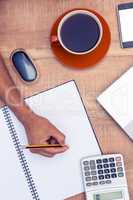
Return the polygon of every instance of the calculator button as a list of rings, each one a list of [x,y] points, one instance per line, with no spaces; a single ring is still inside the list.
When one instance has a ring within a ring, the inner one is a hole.
[[[98,185],[98,182],[94,182],[92,183],[94,186]]]
[[[96,160],[97,165],[98,164],[101,164],[103,162],[101,161],[103,160],[100,159]]]
[[[99,184],[101,185],[105,184],[105,181],[100,181]]]
[[[109,173],[111,171],[109,169],[105,169],[104,172],[105,173]]]
[[[101,165],[97,165],[97,169],[102,169],[104,167]]]
[[[110,163],[110,167],[115,167],[115,163]]]
[[[106,174],[108,175],[105,175],[105,179],[110,179],[110,174]]]
[[[118,177],[124,177],[124,173],[118,173]]]
[[[114,158],[112,157],[113,158],[109,158],[109,162],[114,162]]]
[[[112,173],[115,173],[116,171],[115,167],[114,169],[113,167],[111,170]]]
[[[96,175],[97,174],[96,171],[91,171],[91,175]]]
[[[92,176],[92,180],[97,180],[97,176]]]
[[[95,166],[95,160],[90,160],[90,166]]]
[[[95,170],[97,168],[95,167],[97,166],[94,165],[90,166],[91,171],[92,170]]]
[[[103,174],[103,170],[98,170],[98,174]]]
[[[109,165],[107,164],[102,165],[105,167],[103,168],[109,168]]]
[[[121,157],[116,157],[116,161],[121,161]]]
[[[117,167],[121,167],[122,166],[122,162],[117,162],[116,165]]]
[[[91,181],[91,177],[86,177],[85,180],[87,181]]]
[[[86,183],[86,186],[92,186],[92,183]]]
[[[123,172],[123,168],[122,167],[118,167],[117,170],[119,172]]]
[[[100,180],[104,179],[104,175],[100,175],[99,178]]]
[[[108,180],[107,179],[106,184],[111,184],[111,180]]]
[[[103,159],[103,163],[108,163],[108,159]]]
[[[89,163],[89,161],[84,161],[83,163],[84,165],[88,165]]]
[[[90,172],[88,170],[86,173],[85,171],[85,176],[90,176]]]
[[[85,172],[86,171],[90,170],[89,166],[85,166],[87,167],[84,167]]]
[[[112,179],[113,178],[117,178],[117,174],[111,174]]]

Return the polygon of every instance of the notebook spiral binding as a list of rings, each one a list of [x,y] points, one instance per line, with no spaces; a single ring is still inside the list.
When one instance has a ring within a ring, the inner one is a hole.
[[[12,120],[9,110],[10,109],[6,106],[2,108],[2,110],[6,123],[8,127],[8,129],[10,133],[12,140],[13,143],[18,156],[20,162],[25,176],[28,184],[28,186],[30,190],[33,200],[40,200],[39,195],[37,191],[36,186],[32,177],[27,161],[22,148],[16,131],[13,123]]]

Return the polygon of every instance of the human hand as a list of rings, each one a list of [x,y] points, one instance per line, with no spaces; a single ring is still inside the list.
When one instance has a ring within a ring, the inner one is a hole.
[[[64,146],[60,147],[42,148],[34,149],[29,150],[33,153],[37,153],[44,156],[51,157],[52,157],[57,154],[65,152],[68,148],[67,144],[66,146],[65,143],[65,137],[63,133],[62,133],[52,124],[45,118],[39,116],[33,113],[32,114],[29,119],[28,118],[24,124],[26,130],[29,144],[33,144],[31,145],[38,144],[49,144],[49,140],[52,138],[60,144]]]

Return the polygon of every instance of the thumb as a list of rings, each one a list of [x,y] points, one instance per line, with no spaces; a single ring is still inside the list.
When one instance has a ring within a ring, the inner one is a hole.
[[[53,136],[56,141],[60,144],[64,145],[65,143],[65,135],[62,133],[58,131],[57,131],[53,133]]]

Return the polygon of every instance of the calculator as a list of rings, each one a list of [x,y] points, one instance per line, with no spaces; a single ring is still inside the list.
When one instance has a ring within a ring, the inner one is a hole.
[[[112,154],[110,155],[106,155],[90,157],[83,158],[81,161],[81,164],[83,179],[84,186],[87,200],[130,200],[129,195],[126,177],[125,172],[123,157],[121,154]]]

